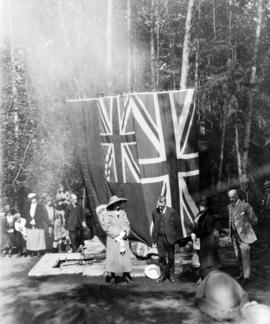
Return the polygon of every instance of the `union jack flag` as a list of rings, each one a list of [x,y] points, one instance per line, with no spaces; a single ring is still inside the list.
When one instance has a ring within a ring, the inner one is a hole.
[[[129,202],[128,206],[133,232],[137,238],[149,242],[151,229],[151,215],[159,195],[165,195],[167,199],[167,204],[177,210],[182,223],[182,237],[189,235],[193,226],[193,220],[198,211],[193,197],[197,190],[199,172],[195,128],[195,108],[193,104],[194,89],[189,89],[181,91],[176,91],[149,93],[137,93],[120,96],[98,98],[97,102],[100,124],[100,131],[101,145],[103,149],[105,178],[114,193],[125,195]]]

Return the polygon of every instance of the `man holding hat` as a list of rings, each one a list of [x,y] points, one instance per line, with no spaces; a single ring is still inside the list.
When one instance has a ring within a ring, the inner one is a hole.
[[[161,271],[161,276],[157,279],[157,283],[164,281],[168,277],[171,282],[175,282],[174,273],[174,257],[175,245],[176,241],[180,238],[181,228],[181,223],[180,218],[175,210],[171,208],[166,205],[166,200],[165,196],[159,196],[156,207],[152,214],[153,224],[152,241],[155,246],[156,244],[159,256],[159,263]]]
[[[246,284],[249,280],[250,276],[250,244],[254,243],[257,239],[257,238],[252,227],[252,225],[257,223],[257,218],[251,205],[248,203],[241,201],[238,196],[237,190],[233,189],[228,192],[228,196],[230,201],[228,208],[229,216],[229,227],[231,231],[231,236],[234,249],[236,257],[240,265],[241,271],[240,279],[242,284]]]

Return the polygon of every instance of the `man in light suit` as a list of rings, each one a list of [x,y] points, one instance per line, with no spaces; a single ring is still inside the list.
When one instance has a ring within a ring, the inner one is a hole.
[[[175,210],[167,206],[166,205],[166,199],[163,195],[158,198],[157,206],[152,214],[153,222],[154,228],[153,226],[152,239],[153,245],[157,245],[157,248],[159,256],[159,263],[161,272],[161,276],[157,279],[157,283],[164,281],[168,277],[171,282],[175,282],[174,273],[174,255],[175,245],[176,241],[180,238],[181,234],[181,221],[179,216]]]
[[[239,199],[237,191],[233,189],[228,192],[228,196],[230,201],[228,208],[229,216],[229,227],[231,231],[231,236],[234,249],[236,257],[239,263],[241,270],[240,281],[243,285],[247,284],[250,278],[250,244],[254,243],[257,239],[254,231],[251,225],[255,225],[257,222],[257,218],[253,209],[249,203],[244,202]]]
[[[80,239],[80,234],[82,230],[82,229],[87,227],[85,218],[85,214],[83,208],[77,204],[77,197],[75,194],[71,194],[71,200],[70,204],[66,206],[65,213],[65,227],[68,232],[69,232],[69,236],[71,243],[73,251],[74,252],[78,251],[77,250],[77,243],[82,243],[77,241],[81,240]]]

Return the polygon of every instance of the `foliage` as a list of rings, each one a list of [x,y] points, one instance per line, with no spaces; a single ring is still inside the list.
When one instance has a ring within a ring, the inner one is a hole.
[[[69,127],[67,107],[65,99],[95,97],[102,93],[108,94],[151,90],[150,69],[150,27],[154,23],[154,40],[156,60],[156,90],[179,89],[182,52],[187,2],[176,0],[131,1],[131,35],[127,31],[126,1],[113,1],[113,49],[112,54],[113,70],[109,76],[106,67],[106,1],[45,0],[41,2],[15,0],[10,7],[4,1],[3,12],[7,29],[2,35],[0,52],[1,66],[1,126],[2,148],[2,195],[18,200],[18,194],[34,190],[40,193],[49,192],[53,194],[60,182],[73,190],[81,190],[83,185]],[[256,112],[253,117],[249,162],[250,180],[260,183],[261,177],[269,175],[268,164],[270,146],[269,115],[270,91],[269,87],[270,75],[270,9],[264,2],[264,16],[259,54],[256,84],[251,87],[250,80],[256,26],[257,2],[237,0],[231,2],[227,0],[198,0],[193,15],[190,49],[190,65],[188,85],[194,88],[197,62],[198,74],[197,104],[199,119],[198,125],[204,128],[199,140],[202,189],[217,185],[223,120],[227,121],[224,148],[224,163],[221,178],[226,182],[238,177],[237,170],[234,126],[238,126],[241,153],[243,149],[247,111],[247,98],[251,92]],[[132,79],[132,89],[127,89],[127,43],[129,39],[131,45]],[[108,77],[112,78],[113,87],[108,93],[105,86]]]

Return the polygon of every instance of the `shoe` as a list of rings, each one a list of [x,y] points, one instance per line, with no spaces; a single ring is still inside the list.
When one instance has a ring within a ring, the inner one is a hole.
[[[113,276],[106,276],[105,279],[106,284],[107,283],[111,283],[112,277]]]
[[[156,280],[156,283],[160,283],[166,280],[166,277],[162,275]]]
[[[172,273],[169,277],[169,281],[172,283],[175,283],[175,278],[173,274]]]
[[[126,275],[123,276],[123,281],[126,283],[130,283],[132,280]]]
[[[243,279],[243,275],[241,274],[235,277],[233,278],[238,281],[242,281]]]
[[[250,283],[250,278],[243,278],[240,283],[241,283],[242,286],[245,287]]]
[[[123,274],[124,276],[125,277],[130,281],[133,281],[134,280],[129,272],[126,272]]]
[[[105,279],[105,282],[110,283],[111,283],[113,279],[114,283],[116,279],[115,274],[109,274],[111,275],[107,275]]]
[[[193,286],[197,286],[202,282],[202,278],[200,277],[197,281],[193,283]]]

